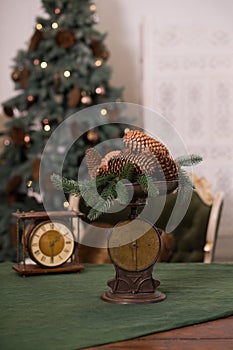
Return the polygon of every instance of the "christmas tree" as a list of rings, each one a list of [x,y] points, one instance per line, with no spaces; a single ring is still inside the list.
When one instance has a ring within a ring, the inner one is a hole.
[[[111,101],[116,102],[121,101],[122,95],[122,88],[114,88],[110,85],[111,69],[107,63],[109,53],[105,44],[106,35],[99,32],[95,27],[98,20],[95,3],[87,0],[42,0],[42,4],[46,14],[45,18],[39,17],[36,20],[35,30],[30,39],[26,50],[19,50],[15,58],[11,77],[19,94],[3,103],[3,110],[9,118],[4,143],[4,150],[0,157],[0,192],[1,196],[0,213],[0,261],[15,259],[15,250],[12,246],[15,240],[15,223],[12,217],[12,212],[16,211],[43,210],[43,203],[39,190],[39,178],[40,158],[46,143],[53,131],[67,118],[75,113],[92,105],[97,105]],[[87,148],[94,145],[103,140],[122,136],[123,128],[119,123],[117,111],[113,109],[111,113],[114,123],[93,128],[96,123],[93,119],[93,124],[88,120],[87,132],[83,135],[79,130],[79,125],[78,121],[73,127],[77,140],[70,150],[64,165],[64,174],[69,177],[75,178],[79,166]]]

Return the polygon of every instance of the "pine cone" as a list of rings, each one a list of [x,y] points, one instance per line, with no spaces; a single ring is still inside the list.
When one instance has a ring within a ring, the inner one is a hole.
[[[125,158],[117,157],[109,160],[107,168],[99,168],[97,172],[98,175],[102,175],[113,174],[118,177],[123,170],[126,164],[129,163]],[[136,165],[138,164],[134,164],[134,166],[136,173],[140,174],[142,173],[141,169]]]
[[[132,151],[128,149],[125,149],[121,151],[120,156],[124,158],[129,162],[133,164],[139,168],[141,173],[144,173],[148,175],[152,175],[157,166],[158,166],[156,157],[154,157],[152,153],[148,150],[147,149],[143,152],[139,153],[139,152]]]
[[[99,169],[107,170],[108,168],[108,163],[112,158],[116,158],[120,153],[122,151],[117,150],[116,151],[112,151],[108,153],[103,157],[105,158],[102,158]]]
[[[169,155],[169,152],[165,145],[164,145],[159,141],[153,138],[138,130],[130,130],[123,136],[123,141],[126,147],[134,151],[138,151],[141,152],[145,150],[145,149],[149,149],[151,153],[155,155],[159,154],[163,154],[164,156]]]
[[[157,180],[168,180],[166,181],[172,180],[176,180],[178,177],[178,166],[174,160],[170,155],[168,150],[165,145],[164,145],[159,141],[153,138],[138,130],[129,130],[123,138],[124,145],[133,152],[144,153],[148,150],[154,155],[157,163],[154,169],[153,175],[155,176]]]
[[[101,157],[97,150],[93,148],[90,148],[86,150],[86,155],[85,153],[84,161],[88,169],[89,175],[91,179],[93,179],[95,178],[97,173],[97,169],[99,168],[101,160]]]

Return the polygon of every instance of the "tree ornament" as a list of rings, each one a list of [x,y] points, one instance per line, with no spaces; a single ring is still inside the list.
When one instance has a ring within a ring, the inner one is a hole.
[[[40,163],[40,159],[36,158],[32,161],[32,177],[34,181],[38,181],[39,179]]]
[[[66,49],[70,48],[74,46],[76,42],[76,40],[75,36],[73,32],[69,30],[62,30],[58,32],[56,36],[56,41],[57,45],[61,47]]]
[[[14,144],[21,147],[22,145],[23,147],[25,140],[24,142],[25,133],[24,129],[20,127],[13,127],[9,132],[9,136]]]
[[[108,114],[108,120],[113,123],[118,121],[120,118],[120,114],[121,114],[119,110],[117,108],[113,108],[115,109],[110,110]]]
[[[93,130],[89,130],[87,133],[87,140],[91,143],[96,143],[98,141],[99,137],[97,132]]]
[[[28,68],[24,67],[25,68],[20,69],[19,82],[20,86],[22,89],[26,89],[28,81],[30,74],[30,72]]]
[[[103,47],[102,43],[99,41],[95,39],[92,39],[90,43],[90,47],[94,56],[97,57],[102,57]]]
[[[74,108],[75,107],[79,104],[81,96],[81,92],[79,88],[76,85],[70,92],[68,95],[68,105],[70,108]]]
[[[102,58],[105,60],[107,60],[109,58],[110,54],[108,50],[104,49],[102,52],[101,57]]]
[[[14,116],[14,112],[12,107],[11,106],[3,105],[3,110],[5,114],[9,117],[13,117]]]
[[[30,40],[29,46],[28,50],[32,52],[36,50],[37,50],[37,49],[39,45],[39,44],[43,38],[43,34],[41,30],[36,29]]]
[[[7,183],[5,188],[5,192],[7,196],[8,205],[9,204],[13,204],[17,199],[18,190],[22,182],[22,176],[17,174],[10,178],[10,179]]]
[[[82,134],[82,129],[77,121],[75,121],[71,123],[71,128],[70,126],[71,132],[73,139],[78,140],[79,138]]]
[[[57,72],[54,76],[53,81],[53,85],[55,90],[58,90],[60,83],[60,77],[58,73]]]
[[[12,80],[15,82],[19,81],[20,75],[20,71],[18,68],[14,70],[11,75]]]

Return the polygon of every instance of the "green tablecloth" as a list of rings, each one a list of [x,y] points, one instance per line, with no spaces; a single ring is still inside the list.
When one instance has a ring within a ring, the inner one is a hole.
[[[175,328],[233,315],[233,265],[201,264],[168,264],[162,263],[155,266],[154,277],[161,281],[160,290],[166,293],[167,299],[160,303],[141,305],[121,305],[104,302],[100,298],[102,292],[109,289],[105,282],[114,276],[115,272],[112,265],[85,265],[86,269],[80,273],[68,274],[35,276],[26,278],[18,276],[9,263],[1,263],[0,268],[0,348],[4,350],[13,349],[73,350],[95,345],[128,339],[147,334]]]

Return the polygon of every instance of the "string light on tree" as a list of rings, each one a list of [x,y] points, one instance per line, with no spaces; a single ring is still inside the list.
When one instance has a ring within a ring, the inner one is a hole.
[[[63,77],[69,78],[71,76],[71,72],[69,70],[65,70],[63,74],[65,76]]]
[[[43,63],[42,61],[40,65],[42,69],[46,69],[48,65],[49,64],[45,61],[43,61]]]
[[[10,143],[10,139],[6,138],[8,139],[5,139],[3,143],[4,143],[4,147],[5,145],[6,147],[10,145],[11,141]]]
[[[63,203],[64,208],[68,208],[69,207],[69,203],[70,202],[66,201]]]
[[[30,135],[29,134],[25,134],[24,138],[24,142],[27,143],[31,142],[30,141]]]
[[[43,127],[44,131],[48,132],[48,130],[49,132],[51,128],[49,124],[49,120],[46,118],[44,118],[43,121],[44,126]]]
[[[98,141],[99,137],[96,131],[92,130],[89,130],[87,134],[87,138],[89,142],[94,143],[96,143]]]
[[[44,131],[48,132],[48,130],[49,132],[51,128],[49,124],[45,124],[47,125],[44,125]]]
[[[34,96],[30,95],[28,96],[27,97],[27,101],[29,102],[33,102],[34,100]]]
[[[93,17],[93,21],[96,23],[100,22],[99,21],[99,16],[96,14],[94,14]]]
[[[96,12],[96,5],[92,4],[90,6],[90,10],[94,12],[95,10]]]
[[[102,116],[106,116],[108,112],[107,113],[107,109],[103,108],[102,108],[100,112],[100,113]]]
[[[32,180],[28,180],[27,183],[27,187],[30,188],[32,186],[33,182]]]
[[[104,95],[105,94],[105,90],[104,86],[98,86],[95,91],[96,93],[96,94],[100,95]]]
[[[54,11],[55,14],[58,15],[61,13],[61,9],[60,8],[56,8]]]
[[[87,96],[83,96],[81,99],[81,103],[86,105],[90,105],[92,103],[92,99],[91,96],[85,95]]]
[[[95,61],[95,66],[98,67],[100,67],[102,64],[102,60],[98,59]]]
[[[42,24],[38,23],[36,26],[37,31],[38,30],[42,30],[43,28]]]
[[[33,62],[34,65],[36,66],[40,64],[40,60],[38,59],[34,59]]]
[[[51,26],[53,29],[57,29],[58,27],[59,26],[57,22],[53,22]]]

